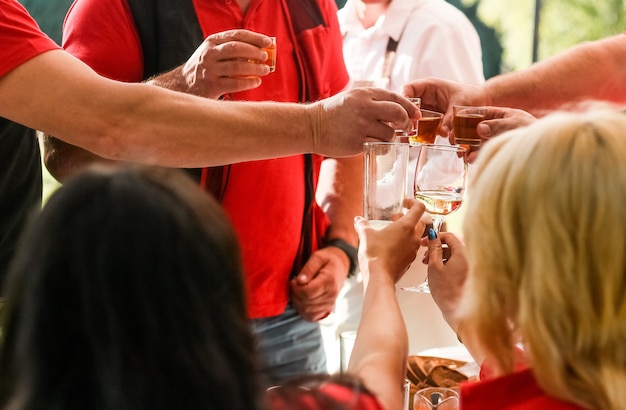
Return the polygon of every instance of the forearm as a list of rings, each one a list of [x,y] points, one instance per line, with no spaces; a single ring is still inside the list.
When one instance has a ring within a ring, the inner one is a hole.
[[[520,108],[538,116],[544,115],[548,111],[554,110],[566,105],[572,106],[587,100],[599,100],[620,104],[626,103],[626,72],[623,68],[626,64],[626,35],[620,35],[601,40],[582,44],[556,56],[534,65],[527,69],[494,77],[486,82],[484,89],[491,105]]]
[[[357,338],[351,356],[348,371],[360,377],[368,388],[375,394],[384,405],[386,409],[401,409],[401,385],[406,376],[406,363],[408,352],[408,338],[406,329],[397,300],[395,286],[390,276],[385,274],[378,274],[370,277],[365,294],[361,319],[357,334]]]
[[[67,143],[50,135],[44,134],[42,139],[43,153],[42,152],[44,163],[50,174],[58,181],[62,183],[74,175],[93,163],[108,164],[115,162],[98,156],[87,150]]]
[[[355,156],[337,159],[329,158],[323,161],[316,194],[318,202],[331,221],[331,225],[327,234],[328,239],[340,238],[355,246],[358,246],[358,238],[354,226],[354,217],[362,214],[363,192],[363,156],[359,154]]]
[[[180,167],[199,167],[284,156],[314,151],[314,127],[321,127],[321,107],[306,107],[294,104],[218,102],[174,92],[143,84],[126,84],[107,80],[97,75],[83,64],[61,51],[52,51],[38,56],[0,79],[0,89],[4,98],[0,103],[0,113],[7,118],[58,137],[69,143],[89,150],[105,158]]]

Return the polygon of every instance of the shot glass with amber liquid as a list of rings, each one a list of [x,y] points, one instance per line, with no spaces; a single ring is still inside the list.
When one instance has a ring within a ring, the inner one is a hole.
[[[457,144],[468,147],[470,151],[475,151],[481,146],[481,139],[477,132],[477,125],[486,118],[487,109],[483,107],[463,106],[453,106],[453,127],[456,145]]]
[[[425,109],[420,109],[421,114],[421,118],[417,120],[413,132],[409,136],[409,142],[411,145],[428,144],[434,144],[444,115],[445,114]]]
[[[272,41],[272,43],[267,47],[263,48],[263,50],[267,52],[268,56],[267,60],[262,63],[269,65],[270,69],[270,72],[274,72],[276,68],[276,37],[270,37]]]

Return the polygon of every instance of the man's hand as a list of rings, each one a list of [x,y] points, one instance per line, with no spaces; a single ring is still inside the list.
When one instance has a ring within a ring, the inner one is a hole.
[[[526,126],[531,124],[536,121],[535,117],[529,113],[520,109],[501,107],[487,107],[486,119],[480,122],[477,126],[477,134],[481,137],[482,141],[481,145],[489,141],[489,139],[496,137],[507,131]],[[470,151],[468,158],[469,162],[473,162],[479,154],[480,150],[476,151]]]
[[[445,113],[440,130],[441,136],[447,136],[452,129],[453,115],[453,106],[457,105],[474,106],[482,106],[491,105],[488,97],[484,92],[484,88],[478,85],[464,84],[457,82],[431,77],[413,81],[404,85],[403,90],[403,95],[410,97],[421,97],[421,108],[429,109]]]
[[[388,90],[376,88],[353,88],[326,99],[311,104],[311,125],[313,132],[315,152],[325,154],[330,157],[340,157],[352,155],[356,152],[362,152],[362,144],[367,141],[391,141],[394,136],[394,129],[400,129],[409,130],[412,126],[411,118],[419,118],[419,110],[407,99]],[[337,140],[350,141],[349,147],[344,147],[340,152],[336,149],[327,153],[321,147],[338,147]]]
[[[238,29],[218,33],[208,36],[187,61],[186,63],[169,72],[159,76],[151,80],[155,85],[204,97],[216,99],[225,94],[256,88],[261,84],[261,77],[269,73],[269,65],[259,63],[267,60],[267,52],[261,49],[270,45],[271,41],[269,37],[252,31]]]
[[[422,262],[428,264],[428,281],[431,295],[441,311],[444,318],[455,332],[458,332],[457,314],[457,310],[462,297],[465,283],[467,278],[468,266],[463,244],[454,234],[441,232],[437,238],[431,239],[427,237],[422,239],[422,245],[429,247]],[[442,244],[447,244],[450,253],[445,264],[443,258],[443,251]]]
[[[315,322],[325,318],[332,312],[338,295],[345,280],[350,264],[349,259],[341,249],[331,246],[319,250],[313,253],[296,278],[292,279],[290,283],[292,300],[296,309],[301,316],[308,321]]]
[[[536,121],[535,117],[529,113],[520,109],[501,107],[487,107],[486,119],[480,122],[477,128],[478,135],[483,139],[487,139],[495,137],[507,131],[517,128],[529,125]]]

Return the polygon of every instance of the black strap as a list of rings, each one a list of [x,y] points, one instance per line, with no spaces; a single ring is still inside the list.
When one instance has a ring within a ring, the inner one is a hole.
[[[144,80],[161,73],[166,72],[184,63],[204,39],[192,0],[127,0],[129,5],[142,46],[144,65]],[[305,157],[305,205],[301,238],[298,255],[293,265],[292,274],[297,274],[312,252],[313,201],[315,200],[315,188],[312,156],[308,153]],[[327,26],[317,0],[285,0],[291,19],[296,37],[305,31],[320,26]],[[206,178],[207,184],[206,189],[211,192],[219,199],[223,197],[230,167],[210,167],[211,174]],[[186,171],[199,181],[201,181],[202,169],[190,169]],[[301,100],[306,100],[306,89]],[[295,45],[299,39],[293,38]]]
[[[156,75],[169,71],[185,62],[202,42],[204,38],[192,0],[127,0],[140,39],[143,56],[143,81]],[[211,167],[206,177],[204,189],[210,192],[219,200],[223,197],[230,167]],[[203,168],[188,168],[184,170],[198,182],[202,180]]]
[[[204,38],[192,1],[188,0],[127,0],[141,41],[144,65],[144,80],[161,73],[166,72],[184,63],[201,43]]]

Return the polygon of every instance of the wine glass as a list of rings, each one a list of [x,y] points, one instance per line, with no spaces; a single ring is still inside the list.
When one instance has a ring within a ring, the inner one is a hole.
[[[426,205],[426,210],[431,214],[433,221],[433,228],[438,235],[445,216],[457,210],[461,206],[466,189],[468,169],[466,156],[467,151],[464,147],[447,145],[423,144],[420,148],[417,161],[414,184],[414,197]],[[417,286],[401,288],[404,290],[430,293],[427,277],[424,282]]]

